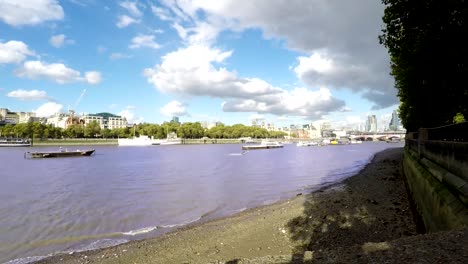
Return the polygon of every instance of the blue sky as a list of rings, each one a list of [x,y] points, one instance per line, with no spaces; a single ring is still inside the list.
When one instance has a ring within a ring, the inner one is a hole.
[[[241,123],[248,124],[253,117],[280,125],[328,121],[335,126],[351,126],[365,122],[366,115],[374,114],[384,123],[388,123],[391,113],[399,105],[392,79],[389,75],[389,59],[386,50],[379,45],[377,37],[382,27],[383,6],[375,0],[293,0],[289,1],[271,0],[236,1],[232,0],[160,0],[109,1],[87,0],[0,0],[0,106],[15,111],[35,111],[40,117],[73,109],[79,113],[110,112],[126,116],[131,122],[161,123],[176,115],[183,121],[219,121],[229,124]]]

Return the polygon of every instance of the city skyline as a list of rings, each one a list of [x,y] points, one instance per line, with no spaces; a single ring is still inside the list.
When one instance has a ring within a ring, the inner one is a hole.
[[[184,122],[207,121],[220,121],[226,124],[250,124],[252,119],[263,119],[280,126],[328,121],[336,128],[364,124],[368,115],[376,115],[378,120],[388,125],[398,102],[389,69],[389,59],[386,50],[378,43],[384,6],[378,2],[359,0],[348,3],[340,1],[295,1],[285,4],[279,1],[253,1],[241,6],[234,1],[119,1],[103,3],[91,0],[58,1],[50,0],[16,2],[0,0],[0,9],[9,11],[0,14],[0,71],[2,78],[0,85],[0,106],[15,111],[35,111],[40,117],[72,109],[79,113],[109,112],[124,116],[131,122],[161,123],[178,115]]]

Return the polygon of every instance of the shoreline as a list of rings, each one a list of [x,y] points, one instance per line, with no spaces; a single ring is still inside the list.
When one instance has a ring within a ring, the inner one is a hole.
[[[468,245],[468,231],[453,231],[443,235],[435,234],[444,237],[443,243],[463,239],[467,242],[462,246],[455,244],[448,253],[435,241],[435,248],[421,256],[420,246],[408,251],[412,244],[435,240],[430,235],[418,235],[400,166],[403,148],[395,148],[377,153],[367,165],[357,174],[337,183],[275,203],[245,210],[234,215],[212,220],[196,222],[174,230],[157,237],[131,241],[116,246],[87,251],[55,255],[33,263],[224,263],[301,263],[374,262],[403,263],[425,258],[433,261],[442,259],[432,256],[436,254],[444,260],[462,257]],[[390,262],[388,256],[401,249],[401,245],[406,245],[400,255],[393,255]]]

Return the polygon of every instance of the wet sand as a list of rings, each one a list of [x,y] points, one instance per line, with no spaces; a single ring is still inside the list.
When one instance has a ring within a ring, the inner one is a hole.
[[[77,253],[58,255],[42,260],[36,263],[241,263],[443,263],[466,263],[468,259],[468,233],[466,229],[422,235],[418,235],[418,231],[423,231],[416,223],[418,218],[413,215],[401,171],[402,149],[398,148],[379,152],[371,163],[357,175],[347,179],[341,183],[310,194],[301,194],[292,199],[267,206],[251,209],[233,216],[183,228],[156,238],[135,241],[109,248]]]

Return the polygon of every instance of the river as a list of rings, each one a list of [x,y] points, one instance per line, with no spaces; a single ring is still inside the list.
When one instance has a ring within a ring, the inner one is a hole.
[[[95,146],[96,152],[90,157],[39,159],[23,159],[24,151],[35,151],[58,150],[54,147],[0,148],[0,262],[23,263],[59,252],[70,252],[109,246],[132,240],[156,236],[184,225],[234,214],[248,208],[269,204],[337,182],[358,172],[370,161],[375,153],[387,148],[402,147],[404,143],[390,144],[383,142],[366,142],[352,145],[315,147],[297,147],[291,144],[279,149],[254,150],[240,156],[241,144],[180,145],[140,147]],[[69,150],[78,148],[67,146]]]

